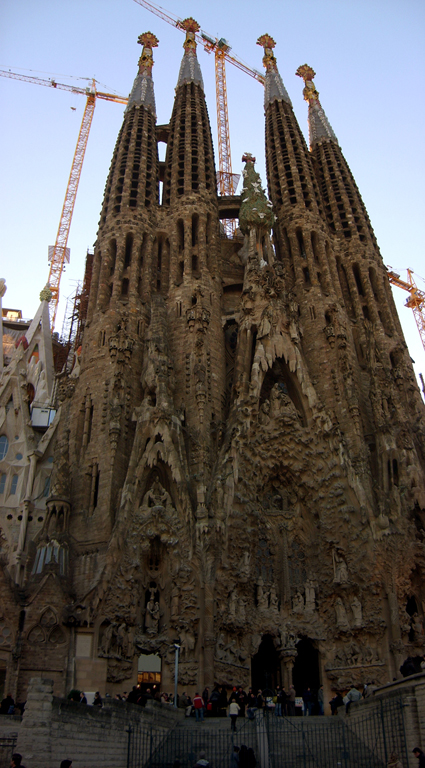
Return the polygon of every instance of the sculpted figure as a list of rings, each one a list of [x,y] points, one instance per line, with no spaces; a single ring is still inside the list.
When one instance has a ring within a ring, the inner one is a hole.
[[[276,594],[276,590],[274,586],[272,586],[270,590],[270,609],[273,613],[277,614],[278,612],[278,598]]]
[[[302,613],[304,610],[304,599],[300,591],[298,590],[295,595],[293,599],[293,612],[296,613]]]
[[[419,613],[414,613],[412,617],[412,621],[411,623],[413,631],[415,636],[415,640],[419,640],[423,639],[423,635],[424,633],[422,621],[418,614]]]
[[[233,590],[230,595],[229,602],[229,610],[228,614],[230,619],[235,619],[236,617],[236,611],[237,607],[238,597],[236,590]]]
[[[264,583],[263,579],[259,578],[257,586],[257,601],[259,610],[268,610],[268,594],[263,588]]]
[[[195,647],[195,636],[188,630],[182,629],[180,632],[180,642],[181,648],[182,658],[188,658],[192,653]]]
[[[259,420],[260,424],[267,425],[270,423],[270,415],[269,417],[270,409],[270,404],[269,400],[266,399],[262,405],[260,406],[259,415]]]
[[[305,585],[305,607],[306,611],[311,612],[315,610],[316,606],[315,591],[315,587],[313,581],[309,580]]]
[[[107,655],[110,651],[111,644],[114,631],[114,625],[112,623],[108,625],[103,634],[102,640],[99,649],[103,654]]]
[[[343,584],[349,582],[348,569],[345,560],[341,553],[335,549],[333,551],[334,577],[334,583]]]
[[[145,624],[145,628],[148,634],[157,634],[158,630],[159,621],[160,613],[159,603],[154,600],[155,591],[152,589],[150,593],[150,598],[146,607]]]
[[[357,596],[355,596],[351,603],[351,607],[354,619],[354,627],[362,627],[362,606]]]
[[[349,624],[348,621],[345,607],[340,597],[338,597],[335,601],[336,622],[338,627],[343,628],[349,628]]]
[[[177,586],[174,586],[172,590],[171,597],[171,620],[176,621],[179,617],[179,590]]]

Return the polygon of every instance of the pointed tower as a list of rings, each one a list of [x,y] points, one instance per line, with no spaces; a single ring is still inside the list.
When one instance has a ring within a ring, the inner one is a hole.
[[[328,224],[330,231],[336,234],[339,244],[337,260],[338,277],[347,312],[351,318],[361,321],[365,318],[382,325],[382,333],[392,336],[402,335],[401,328],[383,262],[367,212],[357,186],[321,104],[313,80],[316,72],[306,64],[298,68],[296,74],[304,80],[305,86],[303,90],[304,99],[308,102],[308,113],[310,145]]]
[[[169,291],[167,300],[176,387],[177,405],[184,410],[187,428],[202,436],[202,448],[192,445],[188,451],[193,473],[203,478],[197,491],[198,503],[203,507],[204,485],[214,460],[211,438],[211,424],[217,425],[222,419],[224,383],[224,354],[221,321],[221,280],[218,274],[219,250],[219,219],[212,136],[205,99],[202,75],[196,53],[195,33],[199,30],[199,24],[191,17],[181,23],[186,32],[184,51],[178,78],[167,147],[162,204],[163,221],[168,232],[171,246]]]
[[[72,389],[67,391],[63,405],[64,420],[69,424],[69,436],[60,438],[64,460],[57,460],[53,482],[54,494],[70,502],[73,532],[79,540],[90,538],[98,545],[107,540],[114,522],[120,487],[124,481],[134,430],[131,418],[133,404],[140,401],[144,330],[148,319],[147,303],[156,285],[152,280],[152,254],[158,204],[158,163],[155,127],[156,116],[152,74],[152,49],[158,45],[158,39],[148,31],[137,39],[143,48],[138,71],[125,112],[123,124],[118,137],[106,186],[94,258],[82,348],[77,355],[78,360],[71,375]]]

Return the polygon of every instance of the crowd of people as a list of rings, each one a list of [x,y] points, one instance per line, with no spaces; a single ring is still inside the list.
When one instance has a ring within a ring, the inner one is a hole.
[[[324,715],[324,695],[322,685],[315,694],[308,686],[301,697],[297,697],[294,685],[290,685],[288,690],[284,687],[277,685],[275,689],[259,689],[255,692],[251,687],[246,693],[242,686],[234,687],[229,694],[225,686],[216,686],[211,691],[207,686],[202,693],[197,692],[192,699],[185,691],[180,697],[179,706],[185,707],[187,717],[194,713],[197,721],[202,722],[205,716],[222,717],[229,715],[232,730],[236,730],[236,722],[238,717],[246,717],[250,720],[262,714],[271,713],[279,717],[296,716],[297,714],[310,715],[315,714]]]

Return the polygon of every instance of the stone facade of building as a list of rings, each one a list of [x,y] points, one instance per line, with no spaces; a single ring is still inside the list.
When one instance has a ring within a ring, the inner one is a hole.
[[[325,686],[325,694],[367,681],[382,684],[396,676],[404,658],[424,651],[425,414],[380,253],[360,194],[324,112],[308,66],[299,67],[309,108],[310,146],[308,150],[275,62],[272,38],[264,34],[266,148],[269,200],[264,192],[251,155],[246,155],[241,200],[218,199],[211,133],[195,43],[196,22],[189,19],[170,126],[156,126],[151,54],[158,41],[150,33],[140,36],[143,52],[112,160],[101,213],[82,348],[72,372],[58,378],[59,421],[51,492],[43,524],[27,544],[28,566],[19,594],[9,586],[14,647],[8,677],[20,699],[31,676],[53,678],[57,696],[74,687],[113,693],[137,682],[137,657],[157,652],[162,658],[162,688],[173,689],[175,642],[180,645],[179,685],[190,691],[215,684]],[[235,238],[226,238],[221,221],[236,205],[240,226]],[[158,163],[157,141],[167,142],[166,163]]]

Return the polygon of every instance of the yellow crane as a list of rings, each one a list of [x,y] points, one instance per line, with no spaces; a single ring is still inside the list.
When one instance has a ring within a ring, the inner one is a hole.
[[[92,80],[90,86],[83,88],[76,86],[59,83],[52,79],[48,80],[32,76],[14,73],[8,70],[0,70],[0,76],[16,79],[31,83],[55,88],[86,96],[87,99],[71,168],[57,234],[54,246],[49,247],[49,256],[50,268],[47,282],[51,292],[50,311],[51,329],[54,330],[59,297],[60,282],[65,263],[69,258],[69,251],[67,245],[75,202],[96,101],[98,98],[122,104],[127,104],[127,98],[113,94],[96,91],[96,80]]]
[[[408,282],[401,280],[400,276],[388,265],[387,270],[390,283],[399,287],[408,292],[409,296],[406,300],[405,306],[412,309],[424,349],[425,351],[425,318],[424,314],[425,308],[425,292],[420,290],[417,286],[413,276],[414,272],[407,268]]]
[[[231,52],[231,48],[225,39],[211,36],[201,30],[195,33],[196,42],[204,47],[208,53],[214,52],[215,58],[216,99],[219,161],[218,186],[220,195],[234,195],[240,176],[232,172],[226,78],[225,62],[229,62],[264,85],[265,79],[261,73],[251,68]],[[171,25],[183,31],[182,19],[166,11],[162,8],[146,0],[134,0],[140,5]],[[224,220],[223,225],[227,236],[233,236],[236,227],[235,220]]]

